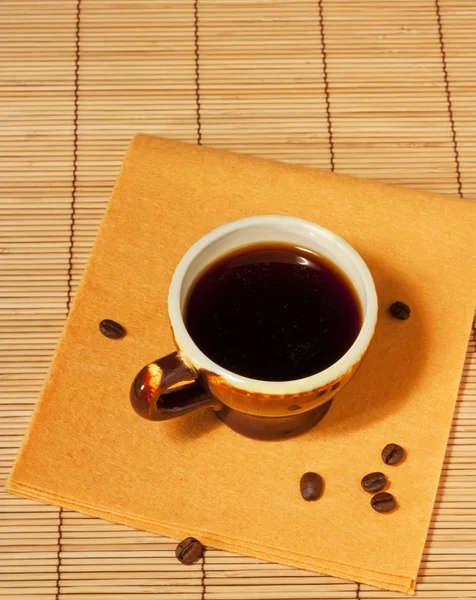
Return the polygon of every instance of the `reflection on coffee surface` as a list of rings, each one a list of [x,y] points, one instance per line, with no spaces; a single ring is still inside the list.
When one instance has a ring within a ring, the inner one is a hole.
[[[193,285],[186,303],[184,317],[188,331],[199,348],[214,362],[232,372],[251,378],[269,381],[288,381],[310,376],[330,366],[343,356],[356,339],[362,324],[361,307],[355,290],[344,273],[327,259],[303,248],[281,243],[261,243],[240,249],[222,257],[202,272]]]

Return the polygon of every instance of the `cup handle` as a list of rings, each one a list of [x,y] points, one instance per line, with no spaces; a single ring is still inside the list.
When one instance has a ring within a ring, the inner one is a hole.
[[[207,394],[197,380],[195,371],[186,365],[179,353],[175,352],[159,359],[145,366],[138,374],[134,380],[130,392],[130,401],[137,414],[149,420],[158,421],[168,420],[188,413],[197,409],[210,408],[217,411],[222,407],[221,402]]]

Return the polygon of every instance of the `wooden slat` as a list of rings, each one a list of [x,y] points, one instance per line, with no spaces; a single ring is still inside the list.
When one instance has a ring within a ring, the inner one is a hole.
[[[348,3],[343,0],[324,2],[324,22],[330,93],[330,107],[336,167],[339,171],[449,194],[456,192],[456,167],[443,71],[440,45],[434,1],[399,2],[386,4],[376,1]]]
[[[198,134],[197,109],[194,5],[191,0],[165,1],[139,0],[133,3],[99,2],[92,0],[82,0],[80,19],[80,48],[81,52],[78,113],[78,156],[76,206],[73,248],[73,289],[77,287],[88,257],[101,218],[105,208],[124,153],[131,138],[138,130],[196,143]]]
[[[476,177],[475,173],[476,157],[476,126],[474,118],[474,94],[476,54],[476,7],[473,2],[461,0],[437,0],[438,4],[443,47],[445,55],[445,64],[453,121],[453,127],[460,170],[461,191],[465,197],[476,198]]]
[[[322,47],[321,24],[321,11],[318,3],[313,0],[294,2],[283,0],[262,3],[245,0],[241,2],[202,0],[199,4],[199,63],[201,140],[203,144],[300,164],[327,168],[331,167]]]
[[[70,227],[71,221],[71,181],[73,157],[74,72],[76,12],[74,0],[58,2],[26,2],[2,3],[0,62],[0,269],[1,276],[0,315],[2,338],[0,345],[0,422],[0,485],[2,489],[24,432],[54,350],[67,311]],[[0,494],[0,598],[51,600],[57,597],[59,522],[58,509]],[[20,364],[26,376],[21,377]]]

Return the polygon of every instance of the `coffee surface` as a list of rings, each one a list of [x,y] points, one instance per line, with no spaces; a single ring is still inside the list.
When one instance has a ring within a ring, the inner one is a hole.
[[[280,243],[265,243],[246,247],[222,257],[206,269],[193,284],[185,308],[185,321],[188,331],[199,348],[213,361],[226,369],[246,377],[270,381],[288,381],[310,376],[330,366],[343,356],[357,338],[361,325],[361,307],[353,286],[340,269],[324,258],[306,249]]]

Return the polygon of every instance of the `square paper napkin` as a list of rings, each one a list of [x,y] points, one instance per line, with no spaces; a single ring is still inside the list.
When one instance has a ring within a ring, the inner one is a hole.
[[[195,536],[208,545],[405,592],[413,591],[436,493],[474,309],[475,253],[474,241],[475,206],[470,203],[366,181],[139,135],[130,146],[81,286],[8,487],[14,493],[174,537]],[[244,216],[272,213],[292,215],[314,221],[341,234],[364,256],[374,277],[381,306],[376,333],[363,366],[347,388],[337,396],[331,411],[315,429],[296,439],[264,443],[238,436],[206,412],[163,423],[148,422],[136,416],[129,403],[129,386],[142,365],[175,349],[167,317],[167,290],[175,266],[190,245],[214,227]],[[359,487],[362,476],[377,469],[386,472],[400,509],[384,516],[370,509],[370,496]],[[320,501],[307,503],[300,496],[299,479],[305,471],[318,471],[327,485]],[[383,465],[379,454],[388,442],[400,443],[408,453],[406,461],[396,468]],[[118,342],[101,336],[97,324],[106,317],[124,324],[128,335]],[[402,300],[412,307],[411,319],[403,322],[391,318],[386,309],[395,300]]]

